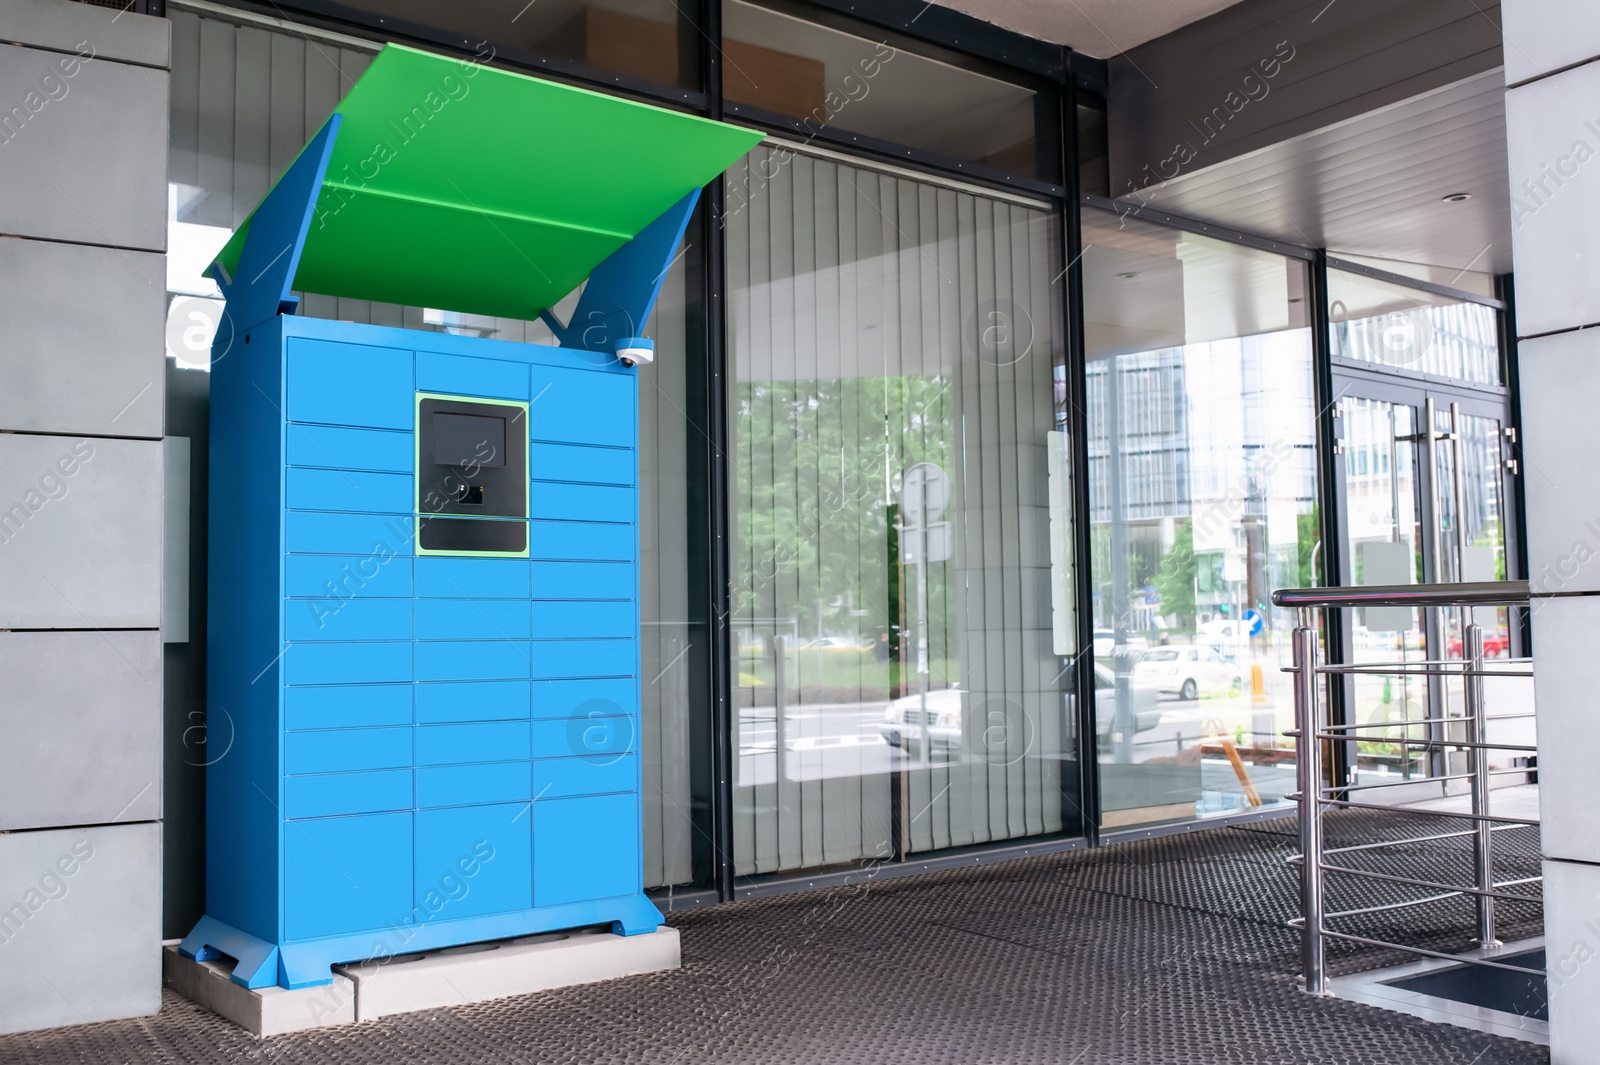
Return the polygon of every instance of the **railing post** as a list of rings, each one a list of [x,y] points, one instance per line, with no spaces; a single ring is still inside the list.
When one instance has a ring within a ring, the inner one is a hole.
[[[1481,893],[1494,891],[1492,852],[1492,824],[1486,820],[1490,808],[1488,751],[1484,744],[1488,743],[1484,699],[1484,643],[1482,628],[1474,622],[1466,625],[1463,635],[1464,685],[1464,707],[1470,746],[1468,753],[1471,790],[1471,809],[1475,818],[1474,855],[1476,886]],[[1481,947],[1496,947],[1500,945],[1496,935],[1495,900],[1487,894],[1479,894],[1476,899],[1478,940]],[[1465,613],[1469,618],[1472,612],[1468,607]]]
[[[1322,778],[1317,667],[1317,635],[1314,626],[1302,625],[1293,631],[1295,681],[1294,704],[1297,730],[1296,760],[1301,854],[1302,966],[1304,987],[1307,992],[1320,995],[1326,993],[1324,967],[1321,812]]]

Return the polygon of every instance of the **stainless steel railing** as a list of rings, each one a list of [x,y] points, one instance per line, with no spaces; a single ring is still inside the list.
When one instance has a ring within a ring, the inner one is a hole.
[[[1422,585],[1284,589],[1271,596],[1275,606],[1301,609],[1301,622],[1293,633],[1293,658],[1297,787],[1300,839],[1301,917],[1303,985],[1309,993],[1327,994],[1326,943],[1330,939],[1543,976],[1543,971],[1481,956],[1458,956],[1336,929],[1330,922],[1469,896],[1475,901],[1477,942],[1486,949],[1498,947],[1495,901],[1541,902],[1540,896],[1509,890],[1541,882],[1539,875],[1504,881],[1494,880],[1494,833],[1538,825],[1538,820],[1492,815],[1488,785],[1494,775],[1529,772],[1526,767],[1496,770],[1490,765],[1490,751],[1537,753],[1534,745],[1490,742],[1487,722],[1532,714],[1486,714],[1484,677],[1532,677],[1529,659],[1501,660],[1507,665],[1530,667],[1522,670],[1486,669],[1483,630],[1472,618],[1472,607],[1527,605],[1527,581]],[[1322,697],[1320,678],[1359,675],[1461,677],[1463,714],[1452,717],[1444,704],[1431,706],[1427,718],[1403,720],[1404,739],[1384,738],[1407,754],[1416,748],[1463,751],[1467,771],[1433,776],[1436,781],[1467,781],[1470,813],[1396,806],[1362,800],[1359,795],[1415,780],[1351,784],[1326,781],[1323,744],[1351,743],[1369,728],[1394,729],[1395,723],[1332,723]],[[1401,606],[1460,611],[1461,657],[1378,663],[1320,663],[1314,610],[1326,611],[1331,625],[1339,608]],[[1358,868],[1338,859],[1339,855],[1470,837],[1473,849],[1473,883],[1459,884]],[[1329,848],[1325,844],[1323,816],[1327,810],[1357,810],[1469,820],[1472,828]],[[1424,890],[1421,897],[1335,911],[1326,909],[1325,881],[1332,875]],[[1435,726],[1432,738],[1413,740],[1410,725]]]

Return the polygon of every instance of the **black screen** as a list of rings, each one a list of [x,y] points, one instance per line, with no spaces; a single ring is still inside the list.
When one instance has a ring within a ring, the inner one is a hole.
[[[471,468],[476,467],[504,467],[506,463],[506,420],[500,417],[433,412],[433,461],[436,465]]]

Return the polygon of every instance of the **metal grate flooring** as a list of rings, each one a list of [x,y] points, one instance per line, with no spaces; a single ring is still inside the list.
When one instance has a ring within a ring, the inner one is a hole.
[[[170,993],[158,1017],[0,1038],[2,1065],[288,1063],[445,1065],[510,1062],[815,1063],[1049,1062],[1064,1065],[1258,1063],[1262,1065],[1489,1065],[1549,1062],[1542,1048],[1352,1003],[1306,996],[1295,987],[1298,936],[1283,923],[1297,912],[1293,821],[1219,829],[1107,848],[723,906],[671,917],[684,936],[683,970],[259,1041]],[[1395,920],[1378,915],[1353,931],[1406,935],[1418,945],[1461,947],[1469,934],[1466,904],[1457,900]],[[1465,841],[1447,841],[1406,858],[1373,859],[1426,876],[1467,865]],[[1399,819],[1347,813],[1328,816],[1330,836],[1370,841]],[[1499,877],[1537,865],[1537,839],[1501,834]],[[1391,953],[1339,949],[1331,962],[1337,972],[1404,960]],[[1521,907],[1505,935],[1538,933],[1537,907]],[[1410,835],[1445,830],[1438,820],[1406,819]],[[1368,884],[1363,900],[1382,899]]]

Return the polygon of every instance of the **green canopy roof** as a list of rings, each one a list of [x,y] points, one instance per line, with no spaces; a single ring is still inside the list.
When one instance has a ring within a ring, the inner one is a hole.
[[[597,265],[691,191],[709,182],[761,140],[756,132],[606,95],[391,44],[384,48],[336,109],[342,120],[292,286],[300,291],[517,318],[533,318],[577,287]],[[250,224],[247,219],[217,259],[233,275]]]

